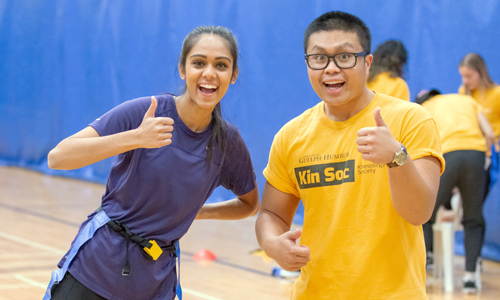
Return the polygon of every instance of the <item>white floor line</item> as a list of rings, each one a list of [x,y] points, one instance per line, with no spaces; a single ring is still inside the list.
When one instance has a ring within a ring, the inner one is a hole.
[[[45,245],[16,236],[3,232],[0,231],[0,238],[3,238],[11,240],[15,242],[27,245],[31,247],[46,251],[55,254],[59,255],[63,255],[67,252],[50,246]]]
[[[0,237],[7,239],[33,247],[42,250],[47,251],[54,254],[63,255],[67,252],[59,249],[58,249],[25,239],[0,231]],[[14,277],[33,286],[35,286],[46,289],[47,285],[38,282],[25,277],[17,273]],[[203,294],[192,290],[183,288],[183,292],[199,297],[203,299],[212,300],[221,300],[221,299]],[[26,287],[26,285],[21,285],[0,285],[0,289],[6,289]]]
[[[0,290],[13,289],[21,289],[30,288],[33,286],[29,284],[9,284],[7,285],[0,285]]]
[[[14,277],[15,278],[26,283],[30,284],[30,285],[44,289],[46,289],[48,285],[48,283],[46,284],[41,283],[28,278],[20,274],[15,274]]]
[[[44,252],[33,249],[33,250],[34,251],[30,252],[2,253],[0,253],[0,260],[22,259],[27,258],[25,257],[34,258],[52,258],[54,254],[50,253]]]
[[[195,291],[183,288],[182,289],[183,293],[187,293],[204,299],[211,300],[221,300],[221,299],[214,297],[203,294]]]
[[[51,274],[49,273],[46,271],[22,271],[23,276],[32,277],[46,277]],[[0,274],[0,283],[4,283],[4,279],[9,279],[14,278],[15,273],[2,273],[4,274]]]

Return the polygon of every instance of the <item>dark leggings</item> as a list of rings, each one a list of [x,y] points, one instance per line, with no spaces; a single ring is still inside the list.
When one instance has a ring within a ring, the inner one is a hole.
[[[475,272],[476,268],[476,262],[481,253],[484,238],[485,226],[482,210],[485,197],[485,189],[487,173],[484,169],[485,159],[485,152],[470,150],[460,150],[443,154],[446,164],[446,168],[441,177],[436,203],[431,219],[423,225],[426,248],[427,251],[432,251],[433,235],[432,226],[436,220],[436,214],[439,207],[444,204],[449,202],[452,196],[452,191],[454,187],[458,187],[462,198],[463,212],[464,240],[466,263],[465,270],[469,272]]]
[[[78,281],[68,272],[67,272],[65,276],[58,286],[57,286],[52,294],[51,300],[105,300],[107,299],[98,295],[86,287]]]

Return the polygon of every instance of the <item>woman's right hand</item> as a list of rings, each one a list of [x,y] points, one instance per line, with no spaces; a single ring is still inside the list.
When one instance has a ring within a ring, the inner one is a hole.
[[[165,146],[171,144],[171,142],[174,121],[172,118],[166,117],[155,117],[155,113],[157,106],[157,100],[153,95],[151,98],[151,104],[144,116],[143,120],[141,124],[136,130],[137,136],[140,142],[139,141],[140,146],[137,148],[157,148]]]
[[[52,169],[69,170],[81,168],[116,155],[139,148],[157,148],[171,144],[171,140],[173,128],[173,121],[171,118],[161,117],[156,118],[154,116],[157,106],[157,99],[151,96],[151,104],[144,116],[142,123],[137,129],[125,131],[114,134],[101,137],[93,127],[89,126],[75,134],[63,140],[53,149],[48,153],[48,166]]]

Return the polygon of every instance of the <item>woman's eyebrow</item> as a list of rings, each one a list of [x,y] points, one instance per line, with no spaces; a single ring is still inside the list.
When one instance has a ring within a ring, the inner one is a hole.
[[[206,59],[209,58],[205,55],[199,54],[194,54],[189,57],[190,58],[197,57],[201,57]],[[229,60],[227,61],[231,62],[231,59],[227,57],[223,56],[220,56],[215,58],[217,60],[222,59]]]

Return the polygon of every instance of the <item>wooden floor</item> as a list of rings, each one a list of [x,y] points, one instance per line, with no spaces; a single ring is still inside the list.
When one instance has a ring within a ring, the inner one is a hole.
[[[104,186],[75,180],[48,176],[23,169],[0,166],[0,300],[38,300],[42,298],[52,271],[61,257],[67,250],[78,229],[79,224],[100,205],[100,198],[104,191]],[[255,217],[239,221],[195,221],[189,232],[181,241],[181,280],[185,300],[207,299],[212,300],[245,299],[272,300],[289,299],[292,281],[271,276],[272,271],[277,265],[274,261],[266,262],[263,257],[250,254],[258,248],[254,232]],[[459,285],[464,263],[463,257],[455,257],[455,275],[457,285],[454,292],[446,294],[443,291],[442,281],[428,277],[428,295],[430,300],[445,299],[473,299],[496,300],[500,299],[500,264],[488,261],[484,262],[483,289],[479,295],[471,296],[463,296]],[[193,259],[193,254],[203,249],[208,249],[218,256],[216,260],[208,264],[200,264]]]

